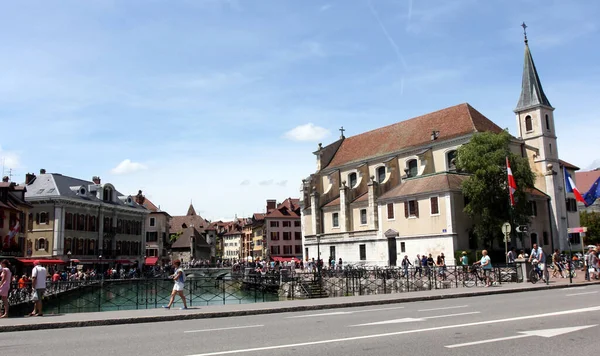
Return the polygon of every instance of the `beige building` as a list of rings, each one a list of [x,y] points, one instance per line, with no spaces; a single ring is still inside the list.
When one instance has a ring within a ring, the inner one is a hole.
[[[252,255],[254,259],[263,259],[266,254],[264,250],[265,250],[265,214],[259,213],[254,213],[252,219]]]
[[[322,259],[341,258],[346,262],[386,265],[395,265],[405,254],[412,260],[418,254],[446,255],[448,264],[454,263],[454,252],[477,247],[469,232],[473,224],[463,211],[465,202],[460,190],[461,184],[468,176],[456,172],[454,159],[458,148],[469,141],[475,133],[489,131],[500,133],[502,129],[468,104],[462,104],[347,138],[342,134],[339,140],[325,147],[320,144],[315,154],[317,158],[317,171],[303,182],[302,229],[304,248],[304,258],[317,258],[318,250]],[[548,253],[553,248],[567,249],[567,226],[578,226],[579,221],[576,204],[572,203],[573,196],[565,195],[563,167],[573,175],[578,168],[559,160],[554,127],[553,110],[543,92],[529,49],[526,44],[522,91],[516,111],[519,137],[513,138],[512,152],[528,157],[536,178],[536,189],[529,193],[532,218],[528,234],[515,247],[530,247],[532,242],[540,243]]]
[[[148,266],[163,265],[168,263],[169,259],[167,247],[169,242],[169,235],[171,216],[166,212],[162,210],[142,194],[141,189],[135,197],[137,203],[145,208],[149,211],[145,224],[145,257],[144,264]]]
[[[128,265],[142,264],[145,252],[143,248],[145,232],[145,223],[149,211],[137,203],[134,196],[126,196],[118,192],[111,183],[102,183],[99,177],[94,177],[91,182],[41,170],[39,176],[28,174],[26,178],[27,191],[25,195],[26,201],[33,206],[28,214],[31,222],[28,226],[26,255],[38,259],[54,259],[92,265],[102,263]]]

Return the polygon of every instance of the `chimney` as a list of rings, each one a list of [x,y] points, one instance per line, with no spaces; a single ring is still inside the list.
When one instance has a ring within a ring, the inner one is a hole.
[[[136,201],[138,204],[143,205],[145,201],[145,198],[142,193],[142,190],[139,190],[137,195],[136,196]]]
[[[46,170],[42,168],[41,170],[40,168],[40,174],[46,174]]]
[[[8,176],[4,176],[2,179],[2,182],[6,183],[9,182],[9,178]]]
[[[271,211],[276,209],[277,205],[276,200],[267,200],[267,213]]]
[[[36,178],[35,174],[31,173],[28,173],[26,174],[25,185],[29,185],[29,184],[33,183]]]
[[[99,176],[94,176],[92,179],[92,181],[95,183],[93,184],[99,185],[101,184],[101,180]]]

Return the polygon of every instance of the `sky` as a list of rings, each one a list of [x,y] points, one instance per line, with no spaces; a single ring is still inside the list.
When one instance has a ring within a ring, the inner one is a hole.
[[[526,21],[530,47],[547,96],[554,107],[560,157],[585,169],[600,165],[599,141],[588,133],[599,121],[596,93],[600,92],[599,1],[523,0],[143,0],[0,1],[0,121],[5,129],[0,139],[0,162],[6,175],[10,170],[13,181],[23,182],[26,172],[38,173],[40,169],[86,179],[99,176],[127,195],[140,191],[171,215],[184,215],[191,201],[202,216],[215,221],[264,211],[267,199],[282,200],[300,195],[301,180],[317,170],[314,153],[320,141],[325,145],[337,139],[342,125],[349,136],[458,104],[467,102],[502,127],[516,133],[514,110],[520,93],[524,48],[522,22]]]

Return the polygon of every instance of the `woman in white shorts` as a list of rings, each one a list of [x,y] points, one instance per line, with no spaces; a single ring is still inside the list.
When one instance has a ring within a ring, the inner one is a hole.
[[[171,295],[169,304],[162,307],[166,309],[170,309],[174,302],[175,296],[179,295],[182,300],[184,306],[180,309],[184,310],[187,309],[186,299],[184,294],[185,276],[183,269],[180,267],[181,263],[178,259],[173,263],[175,267],[175,273],[171,276],[174,281],[174,286]]]

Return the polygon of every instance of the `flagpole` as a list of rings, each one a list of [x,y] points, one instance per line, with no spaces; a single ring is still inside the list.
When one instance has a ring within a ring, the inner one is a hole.
[[[507,155],[506,160],[506,166],[507,166],[506,170],[507,188],[509,195],[508,203],[509,223],[512,227],[513,225],[513,209],[511,197],[512,194],[510,190],[511,189],[510,185],[508,172],[509,168],[509,160]],[[505,247],[505,257],[506,263],[507,265],[509,261],[508,258],[508,236],[504,235]],[[509,233],[509,236],[513,234],[511,228],[511,233]]]
[[[569,247],[569,259],[568,268],[570,284],[572,284],[572,259],[573,255],[572,248],[571,239],[568,232],[569,224],[569,213],[567,203],[568,196],[567,195],[567,172],[565,167],[563,165],[562,173],[563,177],[565,202],[565,209],[567,228],[567,239]],[[559,238],[560,236],[560,230],[559,232]],[[584,263],[585,265],[585,260]]]

